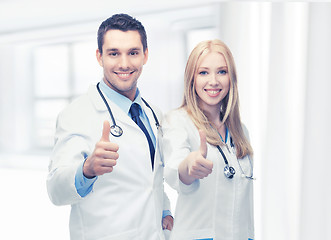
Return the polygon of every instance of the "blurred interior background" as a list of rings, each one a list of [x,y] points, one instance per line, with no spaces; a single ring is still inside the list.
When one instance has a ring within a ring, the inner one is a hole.
[[[56,117],[59,111],[73,99],[87,90],[88,86],[101,80],[102,70],[94,57],[97,46],[96,33],[101,22],[113,14],[123,12],[132,15],[142,22],[146,28],[149,47],[149,58],[139,82],[139,87],[145,97],[166,112],[181,105],[183,86],[183,74],[188,54],[199,41],[216,38],[223,40],[231,49],[237,66],[242,119],[248,128],[255,153],[255,215],[257,240],[280,240],[331,239],[331,193],[329,173],[331,168],[331,160],[329,156],[331,127],[330,91],[331,87],[331,2],[287,2],[187,0],[168,1],[102,0],[87,1],[69,0],[48,1],[36,0],[0,0],[0,181],[2,185],[0,204],[1,239],[69,239],[68,223],[70,206],[58,207],[52,205],[48,198],[45,183],[50,152],[52,148]],[[175,192],[167,188],[174,208],[176,196]]]

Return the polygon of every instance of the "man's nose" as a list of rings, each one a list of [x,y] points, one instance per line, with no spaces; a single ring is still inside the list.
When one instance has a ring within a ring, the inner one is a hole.
[[[124,55],[122,55],[119,60],[119,68],[125,70],[127,70],[129,67],[129,61],[128,56]]]

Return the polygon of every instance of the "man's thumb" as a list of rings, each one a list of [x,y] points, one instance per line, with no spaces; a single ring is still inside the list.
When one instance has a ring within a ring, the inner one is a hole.
[[[102,136],[100,140],[104,141],[108,141],[108,142],[110,141],[109,137],[110,131],[110,125],[109,121],[105,120],[103,124],[103,127]]]
[[[206,135],[205,131],[201,130],[199,130],[200,140],[200,149],[199,149],[201,153],[201,154],[205,159],[207,155],[207,146]]]

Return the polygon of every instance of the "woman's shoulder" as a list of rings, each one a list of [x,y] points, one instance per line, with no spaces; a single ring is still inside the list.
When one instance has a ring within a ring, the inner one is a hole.
[[[241,123],[242,128],[244,135],[247,139],[249,141],[250,140],[249,133],[249,132],[245,124],[243,123]]]
[[[189,116],[187,112],[183,107],[171,110],[165,114],[165,121],[169,123],[170,123],[181,121],[179,122],[184,121],[184,122],[189,120]]]

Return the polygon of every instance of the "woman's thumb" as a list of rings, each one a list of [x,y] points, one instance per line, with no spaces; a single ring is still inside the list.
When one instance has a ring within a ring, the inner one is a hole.
[[[200,140],[200,149],[199,149],[201,153],[201,154],[205,159],[207,155],[207,147],[206,134],[204,130],[199,130]]]

